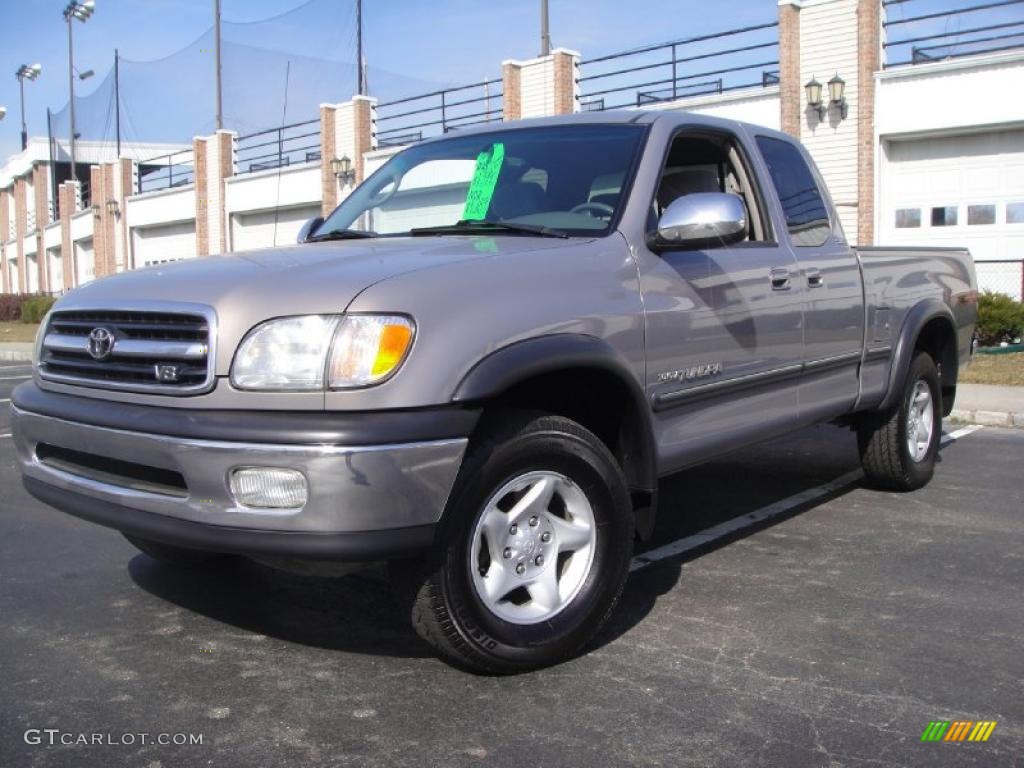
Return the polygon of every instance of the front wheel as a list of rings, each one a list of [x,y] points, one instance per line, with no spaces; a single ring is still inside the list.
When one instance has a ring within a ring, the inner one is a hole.
[[[942,414],[941,391],[937,368],[931,357],[925,352],[918,352],[912,360],[900,404],[883,413],[864,415],[857,428],[862,465],[869,484],[884,490],[907,491],[914,490],[927,484],[932,479],[940,441]]]
[[[415,630],[447,660],[478,673],[505,674],[536,669],[566,660],[590,640],[610,615],[628,575],[633,536],[632,509],[621,470],[606,446],[584,427],[566,418],[537,414],[506,414],[476,439],[464,463],[447,511],[448,532],[444,551],[427,560],[393,563],[391,568],[397,595],[409,610]]]

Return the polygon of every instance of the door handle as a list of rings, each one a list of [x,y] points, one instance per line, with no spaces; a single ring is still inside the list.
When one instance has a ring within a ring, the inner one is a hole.
[[[770,272],[771,285],[772,289],[777,291],[788,290],[791,288],[791,274],[789,268],[772,268]]]
[[[808,288],[817,288],[823,286],[823,278],[818,269],[814,268],[810,268],[803,271],[807,279]]]

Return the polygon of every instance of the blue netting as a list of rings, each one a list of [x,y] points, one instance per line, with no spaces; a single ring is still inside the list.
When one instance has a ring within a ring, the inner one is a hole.
[[[250,22],[222,21],[222,98],[224,127],[246,134],[292,122],[316,119],[320,104],[347,101],[357,90],[355,0],[311,0],[294,9],[265,20]],[[215,73],[213,27],[183,49],[155,61],[119,60],[120,128],[123,152],[133,154],[134,143],[188,144],[194,136],[210,135],[215,127]],[[116,139],[114,65],[90,93],[75,97],[75,123],[80,139],[113,145]],[[447,85],[409,77],[370,66],[366,75],[373,95],[385,101],[428,91]],[[66,106],[51,116],[52,135],[63,140],[69,133],[70,112]],[[284,107],[287,72],[287,114]]]

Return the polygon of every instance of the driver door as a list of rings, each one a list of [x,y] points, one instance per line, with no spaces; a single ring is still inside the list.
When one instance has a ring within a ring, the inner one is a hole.
[[[702,131],[698,134],[676,134],[652,198],[651,231],[663,209],[679,196],[699,192],[732,192],[740,195],[746,204],[751,232],[746,240],[729,245],[654,251],[642,244],[637,247],[641,289],[646,310],[647,392],[653,407],[663,471],[674,471],[719,452],[725,452],[785,431],[798,418],[798,392],[803,351],[803,289],[796,277],[799,267],[791,250],[775,241],[754,175],[735,137],[723,132]]]

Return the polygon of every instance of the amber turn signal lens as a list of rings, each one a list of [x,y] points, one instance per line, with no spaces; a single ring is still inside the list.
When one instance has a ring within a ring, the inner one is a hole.
[[[415,334],[415,327],[411,319],[401,316],[379,315],[347,315],[343,319],[334,337],[329,366],[329,386],[333,388],[348,388],[365,386],[379,383],[394,373],[401,365],[410,350]]]

